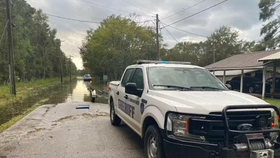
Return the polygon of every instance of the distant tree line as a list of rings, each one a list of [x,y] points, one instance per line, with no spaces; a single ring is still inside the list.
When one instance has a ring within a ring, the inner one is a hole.
[[[47,15],[42,12],[42,10],[37,10],[33,8],[24,0],[14,0],[11,8],[12,14],[12,20],[14,25],[13,30],[14,51],[15,67],[15,73],[17,80],[24,81],[29,81],[35,79],[49,78],[56,77],[60,76],[61,68],[60,64],[62,60],[62,68],[64,75],[68,75],[70,70],[70,64],[72,67],[73,74],[76,71],[76,67],[64,53],[60,50],[61,42],[56,36],[57,31],[51,28],[48,24],[48,19]],[[6,13],[6,1],[2,0],[4,1],[0,1],[0,71],[0,84],[4,83],[9,81],[9,70],[8,66],[9,61],[8,50],[8,44],[6,26],[7,22]]]

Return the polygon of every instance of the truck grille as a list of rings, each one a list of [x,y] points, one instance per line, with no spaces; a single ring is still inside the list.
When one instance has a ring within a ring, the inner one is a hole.
[[[240,125],[246,124],[251,126],[251,130],[263,129],[267,129],[271,128],[272,117],[270,111],[240,111],[228,111],[227,114],[230,129],[233,130],[243,130],[245,129],[240,129]],[[194,119],[190,122],[190,133],[192,134],[203,135],[210,142],[219,142],[224,140],[224,137],[225,127],[221,112],[213,112],[205,118],[204,120]],[[231,134],[229,139],[233,142],[233,137],[237,135],[235,135]],[[265,118],[265,122],[260,122],[260,118]]]

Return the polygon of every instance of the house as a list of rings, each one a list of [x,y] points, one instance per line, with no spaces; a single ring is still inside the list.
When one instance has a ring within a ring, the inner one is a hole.
[[[233,77],[237,76],[241,76],[241,81],[240,90],[242,93],[243,81],[243,76],[254,76],[259,78],[265,81],[267,78],[272,77],[280,76],[280,50],[272,50],[270,51],[264,51],[256,52],[245,54],[241,54],[235,55],[220,61],[216,62],[205,67],[207,69],[210,71],[221,80],[222,80],[224,84],[225,82]],[[265,82],[263,82],[263,89],[265,89]],[[263,98],[264,96],[264,91],[262,94]]]

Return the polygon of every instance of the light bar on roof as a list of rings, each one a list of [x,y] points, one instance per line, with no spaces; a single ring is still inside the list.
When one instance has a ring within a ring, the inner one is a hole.
[[[177,61],[164,61],[150,60],[139,60],[138,59],[137,64],[179,64],[190,65],[191,63],[192,62]]]

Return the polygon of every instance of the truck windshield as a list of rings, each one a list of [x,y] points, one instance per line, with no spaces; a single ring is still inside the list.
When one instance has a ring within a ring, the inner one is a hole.
[[[221,81],[220,81],[212,75],[209,71],[199,68],[194,68],[162,67],[149,67],[148,69],[147,67],[149,85],[150,89],[159,90],[187,90],[185,91],[192,90],[192,91],[201,90],[213,91],[220,90],[228,90]]]

